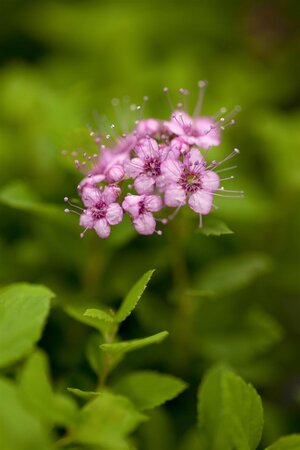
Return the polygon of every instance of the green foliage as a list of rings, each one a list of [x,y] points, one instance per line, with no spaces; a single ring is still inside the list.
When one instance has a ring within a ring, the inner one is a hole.
[[[170,400],[178,395],[187,388],[187,384],[181,380],[173,376],[158,373],[149,371],[142,371],[140,372],[133,372],[122,378],[114,387],[115,391],[131,399],[134,404],[141,410],[150,409],[161,405],[167,401]]]
[[[265,449],[268,450],[299,450],[300,446],[300,437],[299,433],[298,435],[294,435],[286,436],[281,438],[273,444]]]
[[[233,231],[222,221],[221,220],[214,217],[208,217],[204,219],[204,221],[203,226],[198,229],[198,231],[206,236],[218,236],[230,234],[233,234]]]
[[[263,411],[260,398],[253,387],[245,382],[238,376],[223,366],[218,366],[211,369],[205,377],[201,385],[199,392],[199,399],[198,410],[200,431],[206,443],[206,450],[234,450],[237,448],[241,450],[255,450],[260,442],[263,425]]]
[[[109,343],[103,344],[99,347],[104,351],[114,354],[122,353],[121,354],[133,351],[144,347],[153,344],[159,343],[167,337],[169,333],[166,331],[161,332],[148,337],[139,339],[135,339],[127,341],[118,342],[110,344]]]
[[[117,396],[107,392],[103,392],[95,399],[89,402],[82,410],[72,439],[76,442],[93,445],[99,445],[105,448],[115,450],[128,449],[126,438],[139,424],[146,420],[145,416],[138,412],[129,400],[121,396]]]
[[[116,314],[116,321],[120,323],[126,319],[131,313],[136,306],[146,288],[148,283],[152,276],[155,270],[150,270],[143,275],[131,289],[122,303],[119,309]]]
[[[44,431],[38,419],[29,413],[20,400],[16,387],[10,381],[0,378],[0,395],[1,399],[0,418],[0,424],[1,448],[8,450],[48,450],[50,447],[50,442],[47,435]]]
[[[29,353],[35,343],[39,340],[50,306],[50,300],[54,295],[50,290],[42,286],[37,286],[26,284],[15,284],[3,289],[0,293],[0,367],[6,366],[14,362]]]
[[[248,285],[257,277],[267,272],[269,272],[272,266],[270,258],[268,256],[261,254],[253,254],[249,253],[249,254],[235,256],[220,260],[204,270],[201,274],[197,287],[201,290],[206,291],[211,291],[220,294],[237,290],[242,288]]]
[[[55,394],[50,383],[47,360],[44,354],[40,351],[35,351],[26,362],[22,370],[19,382],[19,393],[23,402],[29,410],[41,420],[51,425],[56,425],[67,426],[74,422],[76,415],[76,406],[69,397],[61,394]]]

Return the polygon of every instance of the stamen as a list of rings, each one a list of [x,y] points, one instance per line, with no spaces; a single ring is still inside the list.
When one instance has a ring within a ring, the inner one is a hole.
[[[167,100],[171,110],[172,112],[174,109],[170,96],[169,92],[169,88],[168,87],[164,87],[163,89],[163,93],[166,94]]]
[[[197,103],[194,111],[193,116],[199,116],[201,113],[206,88],[208,84],[207,81],[201,80],[198,83],[199,91]]]

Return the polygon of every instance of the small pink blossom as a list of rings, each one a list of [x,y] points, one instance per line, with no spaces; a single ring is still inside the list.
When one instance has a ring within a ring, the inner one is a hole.
[[[145,235],[149,235],[154,233],[156,228],[156,221],[153,215],[153,212],[159,212],[162,208],[162,200],[160,196],[154,195],[127,195],[124,200],[122,204],[123,209],[129,213],[132,218],[132,222],[136,230],[140,234]]]
[[[221,140],[220,137],[220,131],[213,119],[209,117],[190,117],[185,111],[175,111],[172,116],[172,120],[164,122],[164,127],[169,133],[180,137],[186,144],[198,146],[205,149],[215,146],[220,145]]]
[[[165,192],[165,204],[170,207],[177,207],[184,206],[188,197],[188,203],[191,209],[200,214],[209,214],[212,207],[213,199],[213,192],[219,187],[220,181],[219,176],[214,172],[206,169],[205,161],[198,149],[192,148],[189,154],[185,155],[183,162],[174,160],[165,161],[162,165],[162,174],[164,175],[167,186]]]
[[[159,187],[161,184],[161,165],[164,160],[179,157],[179,150],[173,149],[165,145],[159,145],[156,140],[149,138],[141,140],[135,148],[137,156],[125,164],[126,171],[128,176],[134,178],[134,186],[138,194],[151,194],[153,191],[156,183]]]
[[[99,188],[90,186],[85,186],[82,191],[81,195],[83,203],[86,208],[80,216],[80,225],[85,228],[85,232],[88,229],[94,228],[99,236],[104,239],[110,235],[110,226],[115,225],[121,222],[123,217],[123,211],[120,205],[115,202],[120,192],[119,188],[112,186],[108,186],[104,188],[103,193]]]

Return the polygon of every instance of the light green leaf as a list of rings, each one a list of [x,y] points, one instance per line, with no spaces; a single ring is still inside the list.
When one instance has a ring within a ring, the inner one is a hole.
[[[221,366],[217,366],[210,370],[203,380],[199,390],[199,399],[198,406],[199,422],[201,434],[207,442],[207,450],[255,450],[259,443],[261,438],[263,423],[263,411],[260,398],[253,387],[247,383],[241,378],[226,368]]]
[[[240,289],[246,286],[259,276],[270,271],[272,264],[270,259],[267,255],[256,253],[251,253],[247,254],[239,255],[215,262],[201,272],[197,287],[200,291],[211,291],[217,293],[222,293],[229,292]]]
[[[266,450],[299,450],[300,448],[300,434],[292,434],[294,435],[285,436],[281,438],[274,443],[270,446],[265,449]]]
[[[23,402],[32,413],[46,423],[50,424],[68,425],[75,420],[76,412],[76,406],[72,399],[64,395],[54,393],[51,386],[48,371],[48,364],[46,356],[40,351],[36,351],[26,362],[21,373],[19,385],[19,392]]]
[[[75,430],[73,440],[79,443],[102,446],[108,449],[114,450],[126,448],[126,438],[139,424],[146,420],[146,417],[136,410],[132,403],[124,397],[114,395],[108,392],[104,392],[84,406],[81,412],[81,415]]]
[[[105,311],[98,309],[87,309],[84,314],[84,316],[93,318],[98,320],[101,321],[112,323],[114,322],[114,320],[113,316],[109,313]]]
[[[136,350],[144,347],[151,344],[159,343],[168,336],[169,333],[166,331],[164,331],[145,338],[137,339],[109,344],[103,344],[99,347],[104,351],[112,353],[124,353]]]
[[[129,397],[136,406],[141,410],[154,408],[174,398],[187,388],[187,384],[181,380],[173,376],[150,371],[141,371],[139,372],[135,372],[128,375],[123,378],[115,385],[114,390],[124,396]]]
[[[208,217],[204,219],[204,222],[202,227],[198,228],[197,232],[200,233],[204,234],[206,236],[218,236],[222,235],[233,234],[233,231],[222,221],[221,220],[214,217]]]
[[[121,322],[125,320],[131,313],[136,306],[142,295],[145,289],[155,270],[150,270],[143,275],[131,289],[128,294],[125,298],[116,314],[116,321]]]
[[[1,400],[0,417],[0,435],[1,449],[6,450],[45,450],[50,448],[48,440],[48,437],[37,418],[30,414],[30,413],[24,406],[20,398],[19,398],[17,389],[10,381],[0,378],[0,396]]]
[[[13,284],[0,291],[0,367],[8,365],[29,353],[33,346],[40,338],[45,321],[49,311],[50,303],[50,299],[55,296],[50,290],[43,286],[26,284]]]
[[[67,305],[65,306],[64,307],[64,311],[70,316],[74,319],[84,324],[94,328],[101,332],[103,334],[105,334],[111,326],[111,324],[107,321],[103,320],[99,320],[98,318],[90,316],[91,315],[85,315],[86,310],[87,310],[85,306],[73,305]]]
[[[92,398],[99,395],[101,394],[99,392],[89,391],[84,391],[77,388],[74,388],[68,387],[67,390],[76,396],[81,398],[88,399]]]

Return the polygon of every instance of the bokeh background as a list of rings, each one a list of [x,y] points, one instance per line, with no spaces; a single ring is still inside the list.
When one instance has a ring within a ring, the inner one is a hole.
[[[59,387],[74,386],[88,390],[94,388],[96,376],[89,362],[94,336],[91,329],[77,322],[64,311],[66,305],[76,308],[95,305],[117,306],[132,284],[148,269],[158,269],[134,315],[124,324],[120,334],[128,339],[168,329],[171,337],[157,348],[137,352],[120,365],[119,374],[134,369],[154,369],[181,376],[191,387],[177,399],[152,414],[151,420],[141,427],[137,435],[141,448],[148,450],[195,450],[193,436],[196,419],[196,390],[204,372],[215,361],[225,361],[247,380],[253,383],[262,396],[266,416],[263,444],[267,445],[280,435],[300,431],[300,280],[300,77],[299,64],[300,56],[299,9],[297,0],[226,0],[214,0],[175,2],[103,1],[1,0],[0,12],[0,284],[4,285],[17,281],[43,283],[58,294],[41,345],[48,353],[54,381]],[[88,126],[97,127],[97,119],[103,114],[115,122],[111,98],[129,96],[132,103],[139,103],[144,95],[150,96],[144,116],[168,117],[169,110],[161,89],[167,84],[176,102],[179,87],[189,88],[191,105],[196,99],[198,79],[209,80],[203,112],[212,115],[222,107],[242,106],[236,125],[225,132],[222,146],[213,156],[227,155],[235,146],[241,151],[231,188],[245,189],[245,199],[219,201],[217,214],[235,233],[230,235],[206,237],[197,231],[197,219],[183,211],[164,232],[163,236],[141,237],[132,232],[128,223],[116,228],[111,238],[103,243],[92,231],[80,240],[77,217],[63,214],[63,196],[76,196],[76,186],[80,178],[70,158],[61,155],[61,149],[74,150],[93,146],[88,139]]]

